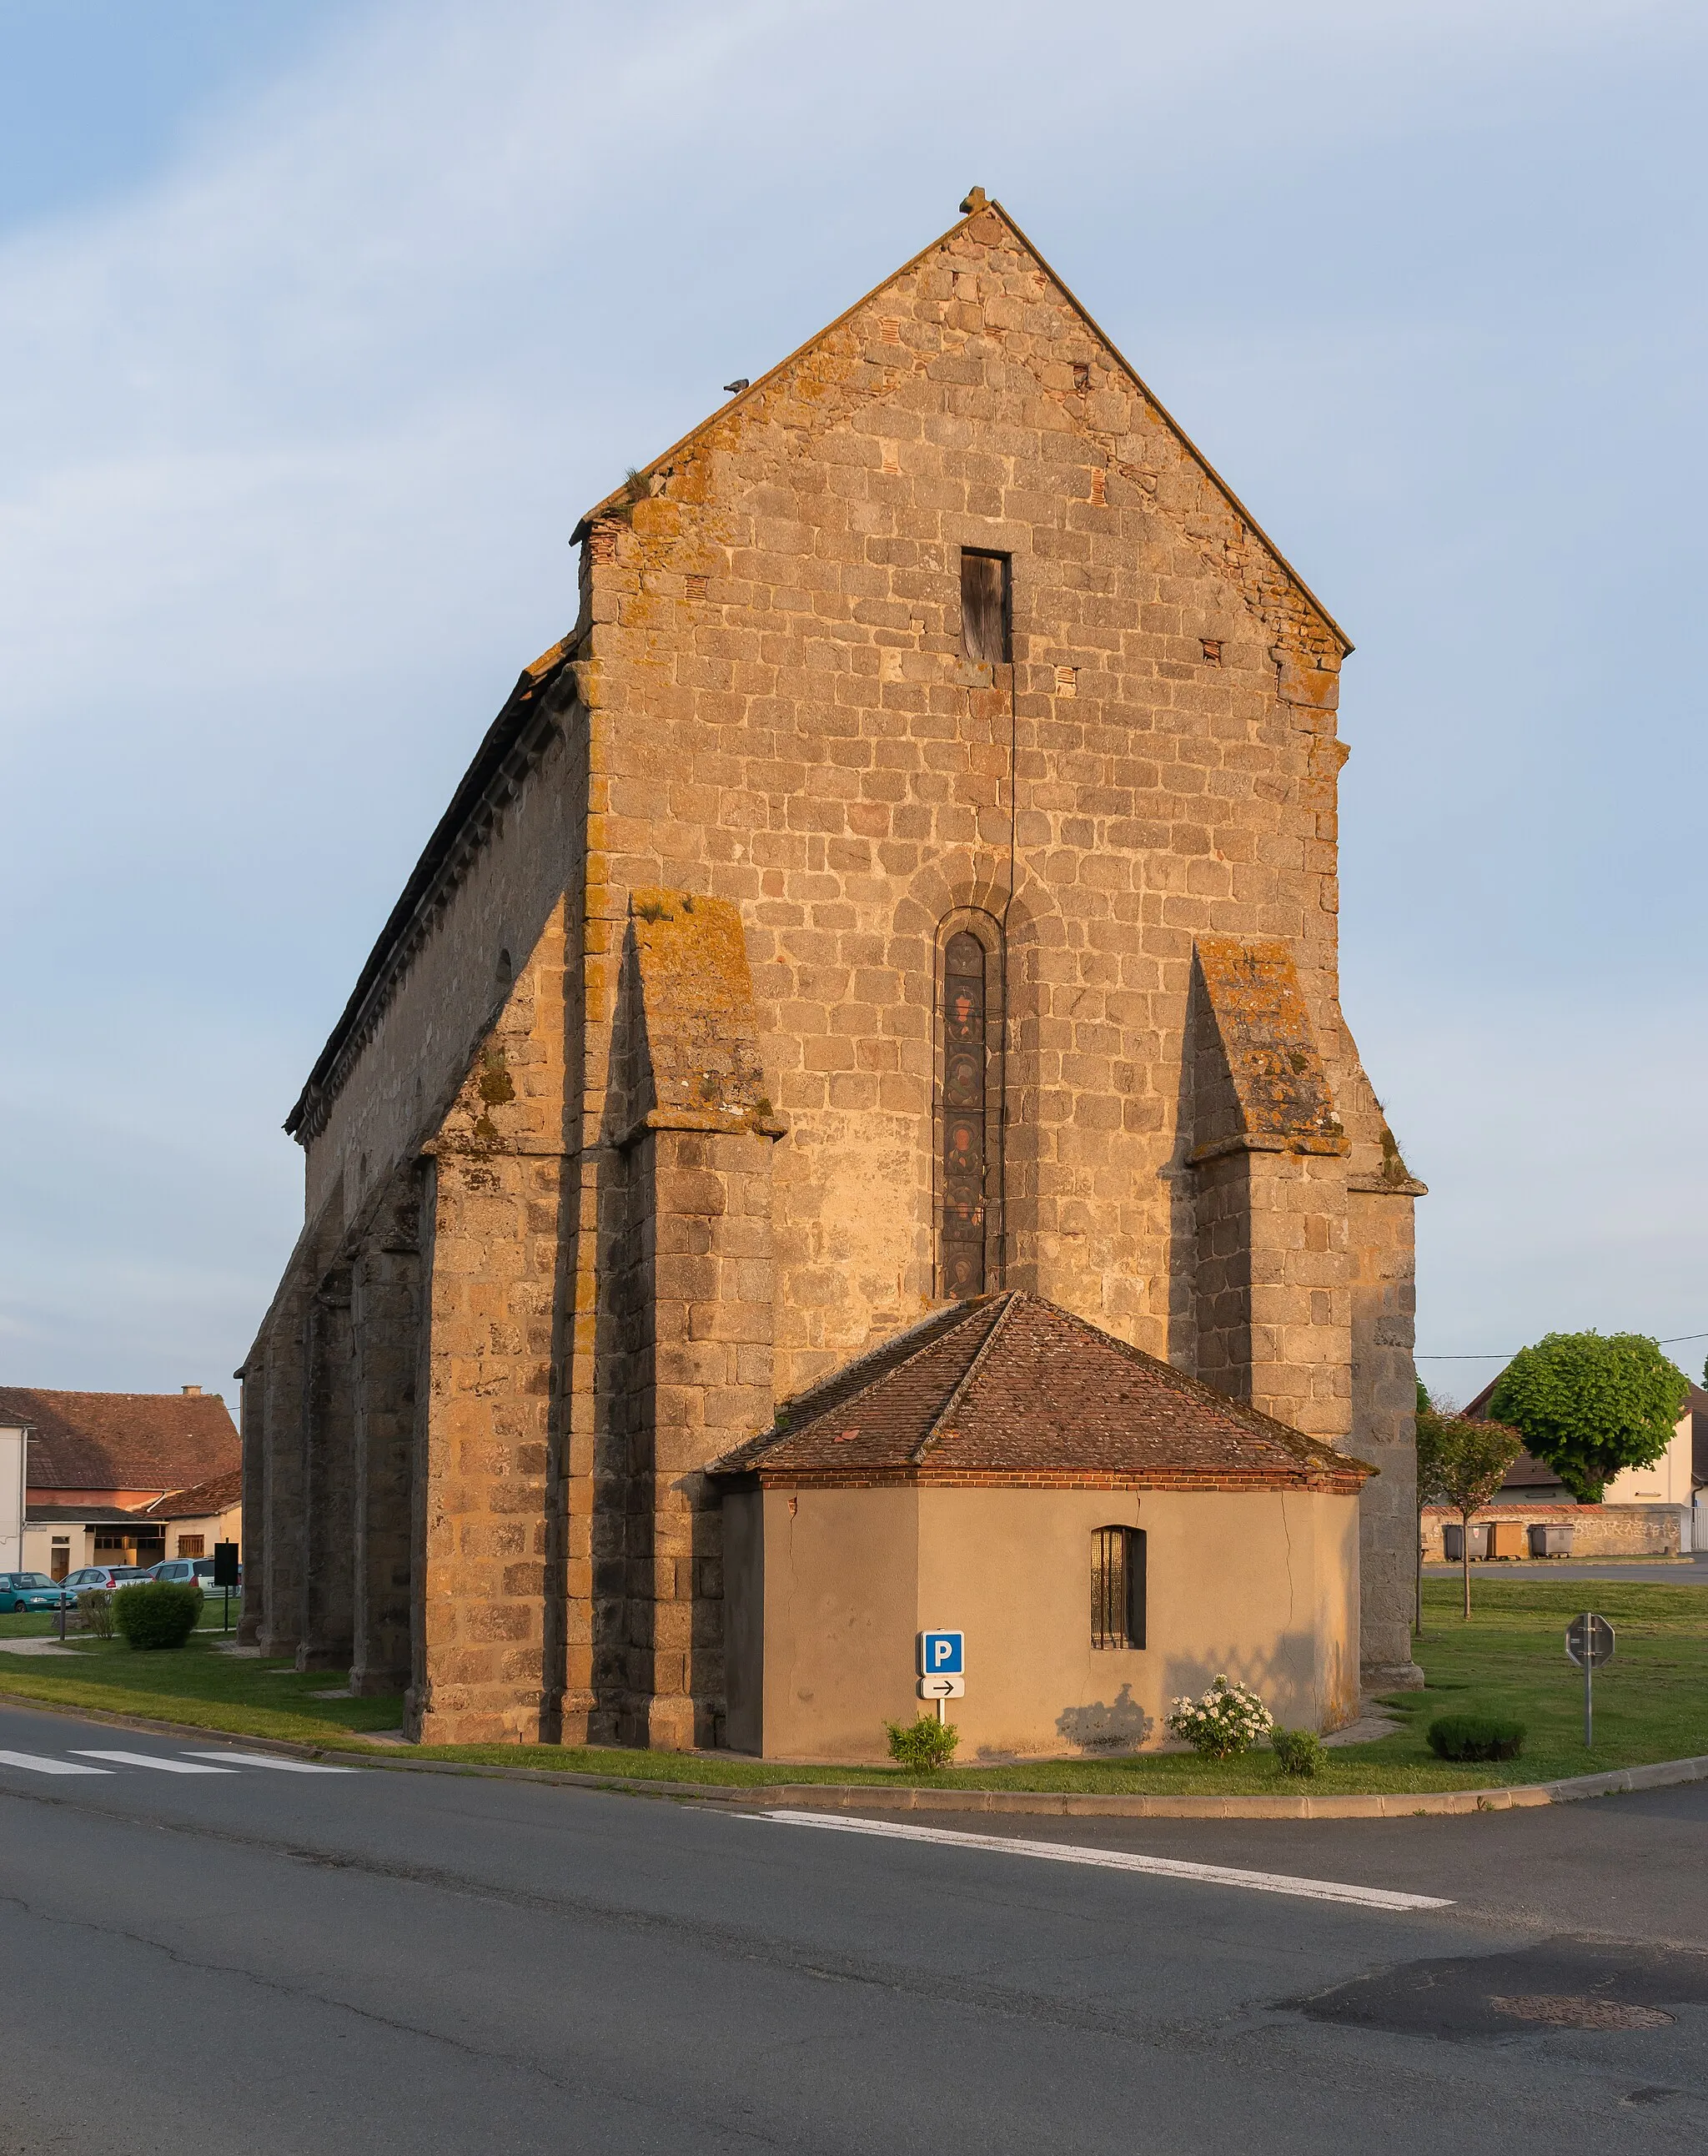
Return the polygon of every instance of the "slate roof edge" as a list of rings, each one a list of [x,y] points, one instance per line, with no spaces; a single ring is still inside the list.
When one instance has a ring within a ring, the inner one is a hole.
[[[367,1017],[377,1014],[396,977],[395,957],[424,913],[430,911],[444,871],[454,863],[465,831],[511,755],[541,715],[546,696],[580,649],[581,638],[572,635],[562,639],[523,671],[474,752],[368,954],[343,1011],[330,1033],[284,1125],[285,1132],[303,1142],[324,1125],[315,1121],[340,1088],[334,1071],[342,1052]]]
[[[142,1510],[98,1505],[27,1507],[25,1524],[63,1524],[80,1521],[91,1523],[135,1523],[144,1521],[147,1516]]]

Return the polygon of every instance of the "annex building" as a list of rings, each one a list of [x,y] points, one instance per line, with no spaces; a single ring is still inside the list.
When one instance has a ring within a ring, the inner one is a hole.
[[[247,1632],[307,1667],[350,1668],[356,1691],[405,1690],[408,1733],[433,1742],[592,1738],[843,1755],[913,1706],[912,1630],[1008,1603],[1047,1634],[998,1709],[1012,1656],[970,1620],[980,1744],[1025,1750],[1156,1740],[1157,1702],[1223,1670],[1286,1691],[1290,1717],[1331,1727],[1355,1712],[1360,1682],[1411,1683],[1413,1182],[1384,1122],[1337,1000],[1338,627],[1002,208],[975,190],[953,228],[582,518],[575,624],[520,675],[404,889],[286,1123],[306,1155],[306,1224],[243,1370]]]

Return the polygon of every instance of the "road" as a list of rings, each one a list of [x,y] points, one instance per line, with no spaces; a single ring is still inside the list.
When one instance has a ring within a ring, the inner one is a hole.
[[[1557,2152],[1700,2150],[1708,2133],[1708,1789],[1469,1818],[1305,1823],[939,1819],[959,1840],[744,1814],[705,1804],[386,1769],[311,1774],[244,1760],[241,1744],[168,1739],[44,1712],[0,1710],[0,2156],[78,2156],[99,2149],[486,2156],[748,2151],[1183,2156],[1185,2152],[1491,2152],[1514,2141]],[[1119,1867],[1131,1856],[1259,1875],[1255,1883]]]
[[[1708,1551],[1699,1551],[1685,1559],[1639,1560],[1622,1563],[1617,1559],[1473,1560],[1472,1579],[1528,1580],[1546,1579],[1625,1581],[1651,1585],[1699,1586],[1708,1583]],[[1423,1568],[1425,1578],[1459,1579],[1462,1568],[1455,1563],[1427,1563]]]

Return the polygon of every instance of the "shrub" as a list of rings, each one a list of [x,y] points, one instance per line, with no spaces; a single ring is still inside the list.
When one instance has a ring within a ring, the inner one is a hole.
[[[1187,1741],[1200,1756],[1223,1761],[1238,1756],[1273,1729],[1273,1717],[1254,1692],[1218,1674],[1208,1691],[1197,1702],[1182,1697],[1175,1700],[1167,1723],[1172,1732]]]
[[[1324,1747],[1319,1736],[1307,1730],[1290,1730],[1277,1726],[1272,1732],[1271,1743],[1283,1773],[1305,1778],[1314,1777],[1324,1763]]]
[[[188,1584],[157,1581],[124,1587],[112,1597],[114,1621],[132,1649],[182,1649],[199,1620],[204,1599],[199,1589]]]
[[[951,1723],[939,1722],[934,1716],[921,1713],[911,1725],[886,1722],[890,1755],[904,1768],[913,1771],[932,1771],[949,1766],[959,1742],[959,1730]]]
[[[1520,1756],[1526,1732],[1526,1725],[1516,1721],[1485,1715],[1460,1714],[1439,1717],[1432,1722],[1426,1735],[1431,1749],[1440,1758],[1454,1761],[1484,1761],[1508,1760]]]
[[[110,1589],[90,1589],[80,1594],[74,1607],[78,1628],[102,1639],[110,1639],[114,1635],[113,1594]]]

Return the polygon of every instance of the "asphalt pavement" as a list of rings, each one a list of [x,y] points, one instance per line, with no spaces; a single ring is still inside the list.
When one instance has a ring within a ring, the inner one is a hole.
[[[1613,1559],[1473,1559],[1472,1578],[1628,1581],[1645,1584],[1695,1586],[1708,1584],[1708,1550],[1679,1558],[1620,1560]],[[1426,1578],[1460,1578],[1462,1568],[1454,1563],[1428,1563],[1422,1568]]]
[[[1552,2152],[1700,2150],[1708,2133],[1708,1789],[1700,1785],[1534,1811],[1382,1821],[1221,1822],[808,1817],[486,1779],[375,1769],[310,1774],[228,1743],[160,1738],[44,1712],[0,1710],[0,2156],[77,2156],[99,2149],[484,2156],[540,2152],[1320,2152],[1494,2150],[1521,2138]]]

